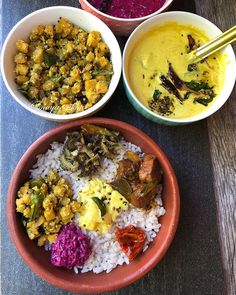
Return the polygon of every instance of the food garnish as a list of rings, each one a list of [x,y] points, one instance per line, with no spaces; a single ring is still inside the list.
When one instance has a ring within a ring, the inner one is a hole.
[[[173,113],[174,109],[174,107],[173,98],[172,100],[169,96],[165,96],[161,97],[159,94],[159,97],[157,98],[153,98],[148,104],[151,110],[160,114],[161,115],[165,115],[167,116]],[[159,92],[160,93],[161,95],[161,92]]]
[[[198,82],[193,80],[189,82],[185,82],[180,79],[175,72],[173,68],[171,63],[169,63],[169,69],[168,74],[176,87],[181,90],[186,91],[187,91],[184,95],[184,100],[188,99],[191,93],[196,95],[195,96],[194,102],[195,101],[202,104],[206,106],[208,105],[208,103],[212,102],[214,97],[216,96],[213,89],[215,87],[210,87],[207,82],[203,81]],[[204,96],[205,97],[200,97],[200,96]]]
[[[163,75],[160,76],[161,83],[162,81],[161,86],[162,86],[171,94],[173,94],[177,99],[181,101],[183,100],[175,85]]]
[[[213,95],[212,97],[206,98],[196,98],[195,101],[205,106],[209,106],[207,105],[213,101]]]
[[[192,51],[197,48],[197,46],[195,40],[191,34],[188,34],[187,37],[188,38],[189,50]]]
[[[187,69],[188,69],[189,72],[196,71],[197,70],[197,66],[194,62],[193,64],[189,64]]]
[[[168,68],[168,75],[174,84],[176,88],[180,89],[178,90],[183,90],[183,89],[185,85],[185,84],[177,75],[173,68],[172,64],[169,61],[168,63],[169,67]]]
[[[140,228],[136,227],[132,225],[130,225],[124,228],[117,228],[115,233],[116,239],[118,242],[122,250],[129,259],[131,261],[143,250],[145,243],[146,239],[146,235],[145,231]]]
[[[168,75],[176,88],[183,91],[188,91],[184,94],[184,98],[180,97],[180,96],[179,92],[174,91],[173,87],[169,88],[171,85],[170,81],[164,79],[166,77],[163,76],[160,78],[163,82],[162,78],[165,82],[166,83],[162,82],[162,86],[166,88],[169,92],[174,94],[176,97],[182,101],[188,99],[191,93],[196,95],[197,97],[194,98],[194,102],[197,102],[202,104],[206,106],[208,105],[208,103],[212,102],[214,97],[216,96],[213,89],[215,87],[210,87],[207,82],[203,81],[198,82],[193,80],[189,82],[182,81],[178,76],[174,70],[172,65],[169,61],[169,66]],[[189,64],[188,70],[192,71],[196,69],[197,66],[194,64],[190,65]],[[204,97],[198,97],[202,95],[206,96]],[[160,90],[159,92],[159,93],[161,94]]]
[[[48,66],[49,69],[52,65],[56,64],[56,63],[59,59],[57,55],[48,53],[45,49],[43,52],[43,60],[46,66]],[[57,78],[59,77],[55,78],[58,79],[63,78],[61,77]],[[59,80],[58,81],[59,83]]]
[[[40,210],[44,197],[44,196],[43,192],[39,189],[39,190],[35,192],[32,196],[31,201],[31,208],[32,208],[31,212],[32,212],[30,217],[30,221],[32,221],[38,213],[39,209]]]
[[[158,98],[159,100],[162,93],[160,90],[156,89],[155,88],[152,98],[155,102],[156,100],[157,102]]]
[[[132,192],[132,189],[129,183],[126,179],[123,178],[117,179],[110,183],[111,187],[116,190],[129,201],[130,201],[130,196]]]
[[[92,200],[95,202],[99,209],[101,213],[101,217],[103,217],[106,213],[106,206],[104,202],[100,199],[97,197],[92,197]]]
[[[73,268],[74,266],[83,267],[90,255],[92,250],[89,238],[84,234],[82,232],[76,225],[72,223],[67,223],[69,224],[64,225],[61,230],[56,240],[51,247],[51,262],[54,266],[61,267],[65,267],[69,269]]]

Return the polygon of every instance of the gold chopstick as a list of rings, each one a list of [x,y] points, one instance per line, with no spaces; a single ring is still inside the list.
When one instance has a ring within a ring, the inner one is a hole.
[[[210,55],[221,49],[231,43],[236,41],[236,26],[233,27],[217,37],[209,42],[200,47],[193,51],[189,54],[191,63],[197,63],[199,62]]]

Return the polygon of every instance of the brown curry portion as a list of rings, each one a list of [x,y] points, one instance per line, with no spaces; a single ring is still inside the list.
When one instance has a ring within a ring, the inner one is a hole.
[[[112,185],[124,195],[125,195],[129,202],[136,207],[141,208],[148,208],[156,195],[158,191],[158,184],[160,184],[162,179],[162,172],[158,161],[155,155],[149,154],[145,154],[143,158],[139,157],[139,155],[133,152],[129,151],[125,153],[125,158],[119,162],[119,164],[116,175],[116,179]]]

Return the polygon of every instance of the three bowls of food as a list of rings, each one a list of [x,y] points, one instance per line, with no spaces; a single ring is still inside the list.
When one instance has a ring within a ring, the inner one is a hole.
[[[119,289],[139,279],[156,265],[166,252],[174,236],[178,222],[180,201],[177,181],[173,170],[165,155],[155,142],[141,131],[126,123],[106,118],[90,118],[67,123],[50,130],[31,145],[21,159],[14,172],[9,187],[7,202],[7,220],[13,242],[21,256],[31,269],[52,285],[78,293],[97,293]]]
[[[45,119],[63,122],[90,116],[99,110],[109,101],[119,82],[121,73],[121,53],[119,45],[111,30],[99,19],[83,10],[71,7],[57,6],[35,11],[24,18],[15,25],[4,42],[1,58],[1,69],[4,82],[9,91],[14,99],[29,111]]]
[[[179,214],[179,191],[174,171],[165,155],[155,142],[141,131],[123,122],[103,118],[81,119],[93,114],[102,108],[112,96],[119,82],[122,64],[120,47],[111,30],[99,19],[87,12],[71,7],[50,7],[35,12],[24,18],[12,29],[3,46],[1,61],[3,80],[14,99],[29,111],[45,119],[60,121],[78,120],[52,129],[33,143],[22,157],[13,174],[9,187],[7,202],[7,220],[13,242],[21,256],[34,272],[53,285],[70,291],[84,293],[96,293],[115,290],[124,287],[142,277],[158,263],[168,249],[176,231]],[[171,125],[187,124],[207,117],[219,109],[228,98],[235,82],[235,58],[231,46],[198,64],[188,64],[187,56],[191,51],[219,34],[220,30],[208,21],[196,15],[183,12],[171,12],[155,16],[138,26],[127,41],[123,57],[123,75],[125,90],[130,101],[141,114],[155,122]],[[119,33],[129,33],[142,21],[153,14],[131,19],[131,25],[127,26],[127,18],[121,21]],[[166,9],[172,1],[158,2],[163,4],[156,14]],[[92,1],[81,1],[91,8]]]

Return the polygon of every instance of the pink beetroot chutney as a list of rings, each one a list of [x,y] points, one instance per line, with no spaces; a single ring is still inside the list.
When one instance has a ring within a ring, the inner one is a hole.
[[[162,7],[166,1],[167,0],[89,0],[87,1],[97,9],[107,14],[115,17],[124,18],[137,18],[141,17],[146,16],[153,13]]]
[[[82,232],[75,224],[69,223],[64,225],[58,236],[56,240],[52,245],[51,250],[51,262],[54,266],[61,267],[65,267],[69,269],[75,266],[82,267],[91,254],[91,247],[89,238],[84,234]]]

